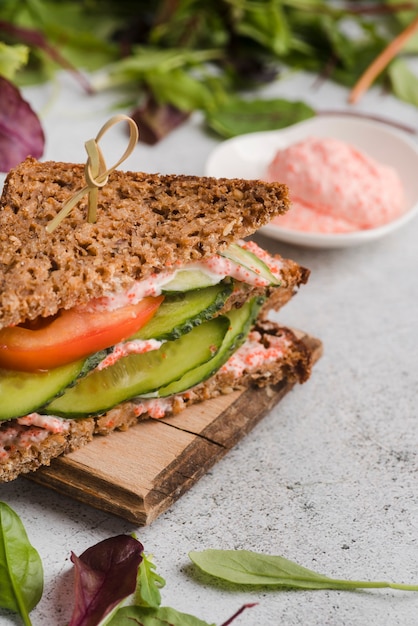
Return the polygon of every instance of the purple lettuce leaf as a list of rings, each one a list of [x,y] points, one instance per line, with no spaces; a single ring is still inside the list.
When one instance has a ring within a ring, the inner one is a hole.
[[[7,172],[29,156],[40,158],[44,152],[45,138],[41,124],[36,114],[28,103],[23,99],[19,90],[13,84],[3,77],[0,77],[0,171]]]
[[[140,137],[138,139],[148,145],[154,145],[165,137],[172,131],[188,119],[190,113],[182,111],[170,104],[160,104],[149,94],[144,103],[132,111],[131,116],[138,125]]]
[[[72,553],[71,557],[75,570],[75,604],[69,626],[96,626],[124,599],[135,592],[138,569],[142,559],[143,545],[131,536],[119,535],[100,542],[89,548],[79,557]]]

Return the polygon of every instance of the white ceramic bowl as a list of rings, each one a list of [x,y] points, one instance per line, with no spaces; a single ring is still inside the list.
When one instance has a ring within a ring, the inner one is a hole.
[[[384,123],[340,113],[315,117],[282,130],[252,133],[239,136],[223,142],[213,150],[207,161],[205,173],[209,176],[235,178],[255,179],[264,177],[267,166],[278,150],[310,136],[329,137],[342,140],[356,147],[378,161],[394,167],[398,172],[404,187],[407,205],[407,210],[401,217],[383,226],[377,228],[337,234],[311,233],[287,229],[271,224],[259,229],[262,233],[278,240],[303,246],[332,248],[352,246],[376,240],[402,227],[418,213],[418,141],[414,141],[403,131],[399,131]]]

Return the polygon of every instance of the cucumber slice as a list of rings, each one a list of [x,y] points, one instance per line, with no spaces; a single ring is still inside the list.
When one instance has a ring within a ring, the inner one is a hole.
[[[224,251],[218,254],[245,268],[257,277],[261,277],[268,281],[270,285],[280,285],[280,280],[272,273],[267,265],[252,252],[243,248],[237,244],[232,244]],[[174,278],[163,286],[162,293],[170,293],[185,292],[196,289],[200,289],[220,283],[219,282],[219,277],[213,274],[205,272],[203,269],[178,270]]]
[[[253,253],[241,247],[237,244],[231,244],[226,250],[220,253],[220,255],[225,257],[249,270],[258,276],[263,278],[273,285],[279,285],[281,281],[272,273],[266,264]]]
[[[153,318],[131,338],[145,340],[153,338],[160,340],[175,340],[199,324],[212,318],[222,307],[232,292],[232,283],[220,283],[220,284],[202,289],[166,296]]]
[[[101,371],[94,371],[45,407],[43,407],[43,413],[73,417],[101,413],[126,400],[152,391],[162,385],[167,385],[182,376],[189,370],[211,359],[222,344],[230,323],[226,316],[219,316],[214,319],[197,326],[193,330],[174,341],[164,343],[160,349],[142,354],[132,354],[123,358],[113,365]]]
[[[185,373],[179,380],[175,381],[164,387],[162,387],[155,392],[147,395],[146,397],[165,397],[183,392],[212,376],[244,342],[257,316],[264,299],[258,298],[254,298],[239,309],[233,309],[227,313],[230,323],[229,329],[225,336],[221,347],[213,358],[201,365]]]
[[[48,402],[67,387],[85,371],[85,359],[52,370],[33,373],[7,370],[0,370],[0,420],[5,420],[20,417],[35,411],[41,406]]]
[[[205,288],[219,283],[220,279],[219,276],[207,273],[202,270],[195,269],[191,270],[178,270],[174,278],[163,286],[162,291],[163,294],[175,292],[186,292],[190,290]]]

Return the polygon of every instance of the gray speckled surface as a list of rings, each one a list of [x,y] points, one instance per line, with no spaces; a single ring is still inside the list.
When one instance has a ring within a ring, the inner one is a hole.
[[[418,583],[418,441],[416,400],[418,393],[418,283],[416,275],[418,260],[418,219],[402,230],[370,245],[342,250],[311,250],[288,246],[258,235],[257,240],[269,249],[293,258],[312,269],[311,280],[279,315],[280,320],[322,338],[325,351],[308,384],[294,389],[246,438],[150,527],[138,530],[127,522],[77,503],[23,479],[0,487],[0,498],[19,512],[34,546],[40,551],[45,571],[45,594],[33,614],[33,626],[67,624],[71,611],[72,594],[71,549],[78,554],[102,538],[135,531],[168,583],[163,590],[163,603],[220,625],[245,602],[258,602],[257,606],[243,613],[235,623],[241,626],[276,624],[315,626],[362,626],[368,623],[383,626],[415,626],[418,622],[418,594],[389,591],[338,592],[334,591],[296,592],[227,590],[192,569],[187,552],[207,548],[243,548],[282,555],[330,576],[355,579],[384,579]],[[84,161],[84,141],[94,135],[109,115],[110,95],[89,101],[68,78],[64,77],[58,98],[48,101],[48,88],[27,90],[27,97],[43,115],[48,140],[46,158]],[[140,146],[128,163],[129,169],[166,172],[202,174],[206,158],[218,141],[203,134],[198,115],[155,148]],[[346,91],[328,84],[313,92],[311,78],[300,74],[267,90],[271,93],[310,100],[316,107],[345,108]],[[372,90],[358,107],[418,126],[417,110]],[[0,612],[0,624],[17,624],[19,620]],[[116,133],[115,152],[119,150]]]

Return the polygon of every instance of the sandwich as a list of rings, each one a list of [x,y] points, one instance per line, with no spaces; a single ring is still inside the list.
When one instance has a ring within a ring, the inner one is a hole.
[[[94,437],[131,427],[143,419],[173,415],[197,402],[252,385],[273,385],[283,380],[302,383],[310,377],[311,351],[295,332],[272,321],[268,313],[279,310],[308,279],[309,271],[290,259],[270,255],[248,238],[259,228],[289,208],[287,188],[281,183],[191,176],[147,174],[114,170],[98,193],[96,220],[86,221],[87,198],[83,196],[52,232],[47,227],[69,199],[85,184],[83,165],[48,161],[43,163],[29,157],[7,175],[0,203],[0,482],[10,481],[88,443]]]

